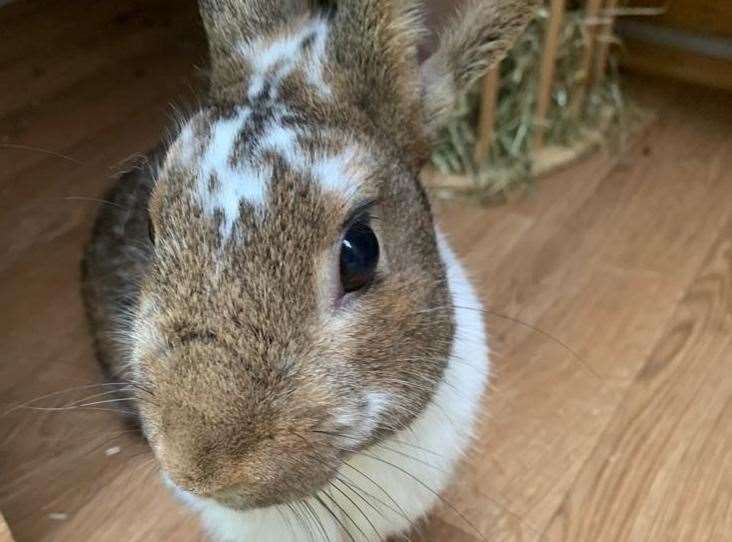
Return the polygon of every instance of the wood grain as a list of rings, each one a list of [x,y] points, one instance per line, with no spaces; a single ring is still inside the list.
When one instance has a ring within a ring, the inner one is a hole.
[[[629,39],[624,42],[622,58],[622,64],[628,71],[667,77],[729,91],[732,91],[732,59],[706,57],[692,52]]]
[[[553,517],[548,531],[552,540],[724,540],[732,533],[732,480],[719,474],[729,471],[732,461],[732,381],[729,377],[729,363],[732,347],[732,221],[720,230],[720,235],[650,356],[624,395],[623,401]]]
[[[535,194],[503,206],[484,208],[459,202],[436,202],[437,213],[485,300],[494,349],[494,381],[474,447],[445,497],[459,513],[444,504],[413,533],[412,540],[449,542],[565,540],[598,541],[732,540],[732,379],[730,372],[732,309],[732,99],[729,94],[639,78],[631,92],[658,110],[659,119],[645,139],[620,156],[602,153],[542,181]],[[79,258],[98,202],[67,198],[99,198],[123,159],[152,145],[174,122],[169,103],[192,103],[201,81],[194,66],[203,64],[205,49],[193,3],[168,0],[105,2],[18,2],[0,9],[0,258],[0,507],[17,541],[203,541],[196,519],[179,506],[162,486],[148,450],[114,413],[99,410],[52,412],[10,408],[50,393],[65,391],[29,405],[52,407],[98,392],[93,388],[70,389],[100,382],[79,300]],[[38,147],[71,157],[72,161],[14,145]]]
[[[593,82],[599,84],[604,78],[607,68],[609,51],[613,37],[613,28],[615,17],[613,14],[618,6],[618,0],[605,0],[602,12],[603,19],[603,23],[598,30],[597,41],[597,51],[594,66],[594,73]]]
[[[732,3],[718,0],[675,0],[671,2],[664,0],[631,0],[628,4],[634,7],[655,7],[663,9],[663,13],[653,18],[654,24],[700,34],[728,38],[732,37]]]
[[[500,73],[500,64],[490,68],[483,78],[481,86],[480,108],[478,126],[478,138],[475,145],[474,156],[475,163],[479,163],[486,158],[494,139],[495,129],[495,120],[498,92],[500,85],[499,77]]]
[[[584,108],[586,96],[592,87],[594,80],[592,70],[593,63],[597,46],[598,30],[597,18],[602,4],[602,0],[588,0],[585,5],[583,14],[584,18],[584,45],[581,55],[579,65],[579,77],[571,99],[570,106],[575,114],[579,113]]]
[[[703,49],[699,50],[682,40],[674,45],[661,42],[655,43],[651,37],[656,29],[664,32],[671,31],[688,40],[706,40],[710,43],[727,44],[732,36],[732,2],[713,0],[630,0],[629,7],[658,8],[660,13],[651,17],[638,17],[635,22],[643,25],[650,34],[646,37],[638,35],[636,40],[629,36],[624,41],[622,60],[623,65],[631,70],[649,74],[660,75],[732,91],[732,59],[729,54],[723,55],[724,46],[718,48],[718,54],[713,55]]]

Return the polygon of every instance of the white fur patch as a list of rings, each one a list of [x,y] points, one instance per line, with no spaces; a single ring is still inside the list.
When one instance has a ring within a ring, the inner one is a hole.
[[[201,160],[200,167],[202,177],[207,178],[211,173],[215,173],[225,176],[234,174],[229,161],[236,139],[251,114],[250,108],[240,108],[235,115],[230,118],[220,120],[212,125],[211,129],[212,131],[210,140],[206,151]]]
[[[323,60],[325,57],[328,29],[327,24],[321,19],[315,21],[313,28],[315,35],[315,40],[311,48],[308,61],[305,68],[306,80],[310,85],[319,90],[322,95],[330,96],[332,92],[330,88],[324,80],[323,75]]]
[[[256,156],[240,157],[236,163],[231,162],[238,136],[250,121],[255,105],[239,107],[232,117],[213,122],[210,138],[203,149],[194,136],[191,122],[183,126],[176,142],[178,150],[175,154],[181,165],[194,171],[197,176],[197,196],[204,211],[211,216],[221,212],[220,233],[224,241],[228,240],[239,217],[241,204],[245,202],[255,207],[262,207],[266,201],[272,170],[258,166],[256,153],[273,151],[280,155],[290,167],[305,175],[310,173],[325,191],[341,193],[348,200],[353,199],[363,181],[356,177],[356,168],[352,167],[358,157],[355,145],[336,155],[309,157],[298,143],[298,128],[285,126],[281,118],[290,113],[284,104],[276,104],[280,83],[295,70],[302,70],[306,82],[327,97],[332,93],[324,77],[328,24],[323,18],[313,18],[304,24],[295,32],[276,39],[259,39],[239,45],[239,53],[246,57],[252,68],[248,92],[249,98],[254,102],[269,83],[268,107],[273,107],[273,116],[257,141],[253,142]],[[305,39],[310,40],[310,46],[303,48]],[[210,182],[212,175],[216,182]]]
[[[371,436],[382,420],[382,413],[387,409],[391,402],[389,395],[382,392],[369,392],[366,397],[367,405],[365,415],[358,429],[363,436],[364,440]]]
[[[180,495],[190,506],[199,512],[208,531],[218,542],[296,542],[304,540],[326,541],[352,540],[374,542],[404,532],[417,520],[428,512],[449,480],[455,465],[469,444],[472,430],[489,373],[488,349],[480,310],[481,306],[460,264],[442,236],[438,231],[438,246],[446,268],[450,294],[455,308],[456,333],[446,371],[433,399],[409,428],[351,458],[339,471],[338,476],[345,482],[335,483],[340,491],[329,490],[330,501],[325,497],[337,520],[315,499],[308,499],[301,510],[309,526],[305,529],[286,506],[277,506],[244,512],[233,511],[207,499],[200,499],[187,494]],[[367,396],[371,418],[377,419],[389,399],[376,391]]]
[[[234,117],[216,122],[212,127],[212,135],[198,167],[197,194],[204,210],[209,216],[218,210],[224,214],[220,232],[223,239],[228,239],[239,216],[241,202],[246,202],[254,206],[264,205],[272,172],[268,167],[257,166],[255,156],[251,162],[245,159],[239,164],[232,164],[230,159],[239,133],[243,130],[251,115],[250,108],[241,108]],[[364,181],[358,177],[358,170],[354,167],[359,156],[355,146],[350,146],[338,154],[321,156],[308,160],[297,140],[297,130],[282,126],[280,119],[286,109],[276,115],[256,143],[257,153],[272,151],[280,155],[290,167],[304,175],[309,172],[325,191],[340,193],[348,200],[353,199]],[[216,178],[215,189],[211,190],[209,181],[212,175]],[[189,132],[191,128],[185,127],[183,133]]]
[[[297,132],[293,129],[282,126],[279,122],[279,116],[269,127],[262,137],[257,141],[257,145],[261,151],[274,151],[281,155],[284,160],[294,167],[304,167],[304,163],[301,155],[302,151],[297,142]]]
[[[381,415],[388,407],[392,401],[389,395],[382,392],[371,391],[367,393],[365,397],[366,408],[344,407],[333,413],[333,419],[336,424],[336,431],[339,436],[334,438],[336,446],[346,449],[357,449],[370,438],[382,420]]]
[[[136,315],[131,321],[132,323],[129,334],[125,334],[118,338],[121,345],[129,349],[129,355],[127,365],[132,374],[135,381],[142,380],[139,370],[138,362],[143,356],[144,352],[148,352],[161,348],[165,345],[165,341],[158,328],[152,320],[152,315],[158,314],[160,310],[155,301],[148,296],[142,296],[138,311]]]
[[[242,164],[232,164],[230,159],[238,136],[251,115],[250,109],[242,108],[231,118],[221,120],[213,124],[211,138],[200,162],[198,174],[198,196],[204,211],[211,215],[218,211],[222,212],[223,216],[220,232],[224,240],[230,236],[234,224],[239,218],[240,203],[245,202],[255,205],[262,205],[266,198],[266,189],[271,172],[265,169],[252,167]],[[211,176],[216,178],[213,190],[209,187]]]
[[[190,167],[194,164],[195,154],[197,143],[194,137],[191,124],[190,122],[184,125],[176,141],[176,157],[182,166]]]
[[[313,176],[320,184],[323,189],[344,194],[349,198],[353,196],[353,192],[357,190],[360,183],[355,177],[355,171],[353,167],[356,156],[356,152],[353,147],[349,147],[344,151],[337,155],[324,157],[318,160],[313,163],[311,169]]]
[[[327,39],[328,27],[326,21],[320,18],[313,18],[295,32],[284,37],[272,40],[263,38],[242,44],[239,48],[239,52],[248,59],[252,67],[252,75],[247,95],[252,100],[261,93],[268,80],[272,99],[276,99],[279,91],[278,85],[297,68],[304,71],[306,81],[326,97],[332,93],[323,78],[323,61]],[[315,37],[308,51],[303,51],[302,43],[310,35]]]
[[[224,240],[229,238],[239,217],[240,205],[244,201],[254,206],[262,206],[266,200],[268,183],[271,179],[271,170],[258,168],[254,156],[251,165],[230,163],[237,138],[249,121],[253,111],[248,107],[240,107],[233,117],[217,121],[211,128],[211,136],[198,165],[198,197],[205,212],[211,215],[220,211],[223,217],[220,232]],[[331,91],[323,77],[324,62],[328,32],[327,22],[319,17],[310,20],[293,34],[272,40],[260,39],[242,44],[238,51],[251,62],[252,72],[248,94],[250,99],[255,100],[269,82],[269,101],[276,101],[279,84],[294,70],[301,69],[305,75],[305,80],[322,94],[330,95]],[[281,120],[288,112],[284,106],[280,106],[254,146],[261,152],[273,151],[282,156],[289,166],[306,174],[309,169],[325,190],[341,192],[351,197],[359,185],[349,175],[350,164],[356,155],[352,148],[338,156],[321,157],[311,164],[305,159],[304,152],[297,142],[298,129],[284,126]],[[181,148],[178,154],[184,166],[196,168],[193,164],[195,143],[190,124],[183,127],[177,143]],[[215,189],[211,191],[209,181],[212,175],[216,177]],[[305,39],[311,39],[310,47],[303,49],[302,45]]]

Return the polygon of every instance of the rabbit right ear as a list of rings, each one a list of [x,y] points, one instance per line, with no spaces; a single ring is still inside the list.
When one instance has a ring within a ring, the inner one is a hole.
[[[539,0],[470,0],[467,6],[460,11],[440,34],[438,50],[422,65],[424,121],[428,134],[433,135],[443,126],[450,111],[454,108],[457,98],[489,69],[499,63],[536,12]]]

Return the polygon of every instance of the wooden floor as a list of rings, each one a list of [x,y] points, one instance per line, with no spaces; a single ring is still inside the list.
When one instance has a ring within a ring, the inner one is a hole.
[[[440,205],[439,216],[476,280],[491,312],[495,376],[476,446],[446,498],[467,520],[443,505],[425,525],[424,539],[461,542],[480,540],[476,530],[488,541],[732,541],[732,96],[663,82],[636,81],[636,93],[659,111],[659,123],[615,165],[603,154],[541,182],[535,195],[502,207],[480,208],[460,204]],[[205,64],[202,37],[192,5],[174,0],[17,2],[0,9],[0,484],[0,507],[17,541],[201,541],[196,520],[178,506],[160,484],[148,451],[113,413],[102,410],[45,411],[9,408],[43,395],[99,382],[79,299],[79,257],[97,204],[84,198],[98,198],[123,159],[150,147],[171,123],[171,104],[190,104],[201,81],[194,66]],[[96,392],[84,388],[36,401],[32,406],[55,407]]]

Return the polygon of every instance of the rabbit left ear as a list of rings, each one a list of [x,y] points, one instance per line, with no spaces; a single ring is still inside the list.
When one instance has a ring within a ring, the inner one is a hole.
[[[433,135],[443,126],[450,111],[454,108],[457,98],[488,70],[500,62],[536,12],[539,0],[470,0],[467,6],[440,32],[438,49],[422,66],[424,122],[428,134]]]
[[[338,0],[334,3],[336,8],[331,27],[331,57],[338,66],[346,99],[359,107],[381,135],[386,135],[411,155],[419,152],[421,128],[419,68],[417,57],[417,48],[423,32],[420,8],[423,0]]]

